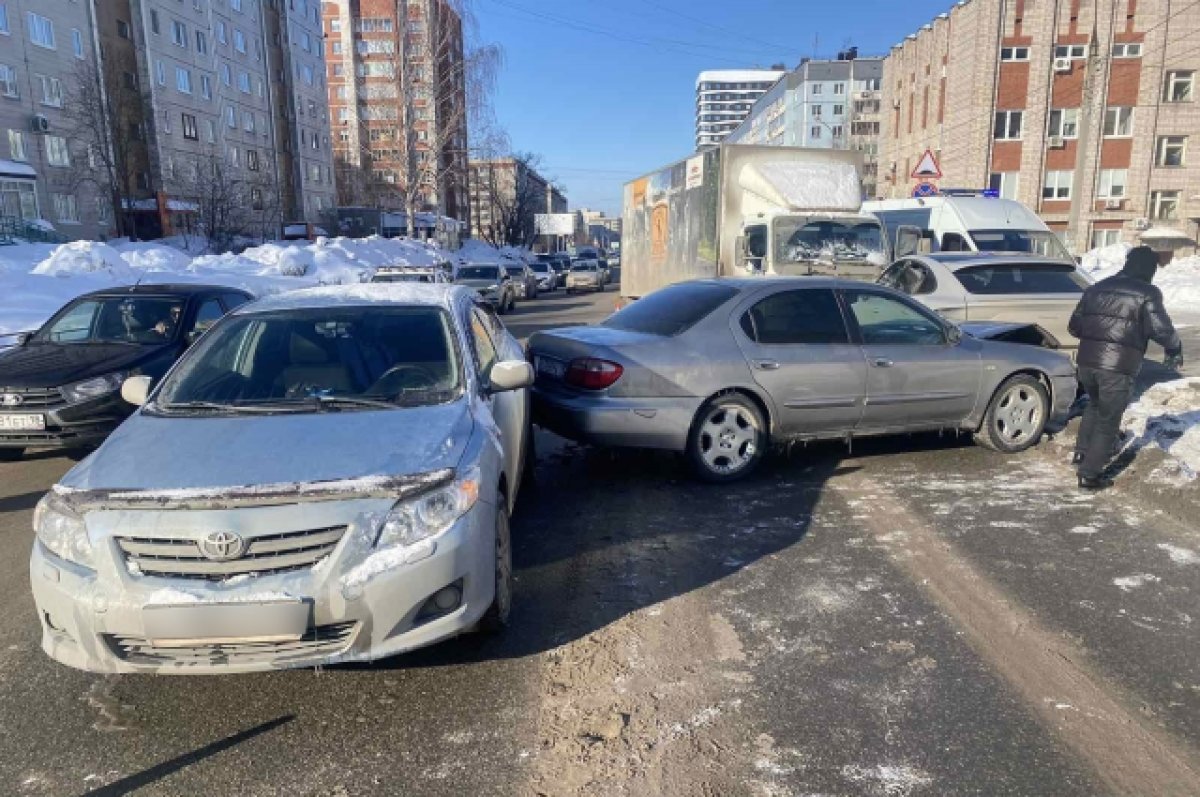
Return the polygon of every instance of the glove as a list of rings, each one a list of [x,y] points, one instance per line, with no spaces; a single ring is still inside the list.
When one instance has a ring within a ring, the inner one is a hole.
[[[1183,367],[1184,361],[1182,353],[1174,355],[1168,355],[1164,360],[1164,366],[1168,369],[1176,371],[1180,371]]]

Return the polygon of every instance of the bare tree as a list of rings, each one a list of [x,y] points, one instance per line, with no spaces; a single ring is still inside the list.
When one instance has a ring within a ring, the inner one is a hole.
[[[107,197],[118,235],[133,237],[135,231],[131,211],[137,188],[137,174],[145,169],[146,152],[142,108],[147,106],[137,84],[137,67],[132,54],[117,53],[108,54],[101,64],[94,60],[79,62],[65,100],[66,107],[70,108],[67,137],[74,142],[85,146],[89,168],[73,172],[76,182],[94,184],[99,195]]]
[[[536,237],[535,217],[546,207],[546,185],[535,176],[540,157],[531,153],[516,153],[507,158],[485,160],[475,163],[475,194],[480,205],[488,210],[491,223],[479,226],[481,238],[496,247],[507,245],[522,247],[531,245]]]
[[[207,236],[209,251],[216,253],[230,251],[239,238],[252,237],[262,240],[273,238],[282,218],[280,195],[271,170],[244,171],[214,149],[193,160],[187,174],[176,175],[181,200],[191,203],[200,231]]]

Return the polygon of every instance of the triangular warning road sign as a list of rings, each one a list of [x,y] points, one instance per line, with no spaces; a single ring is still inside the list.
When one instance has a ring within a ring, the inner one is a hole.
[[[938,162],[931,149],[927,149],[913,170],[910,176],[914,179],[924,180],[941,178],[943,175]]]

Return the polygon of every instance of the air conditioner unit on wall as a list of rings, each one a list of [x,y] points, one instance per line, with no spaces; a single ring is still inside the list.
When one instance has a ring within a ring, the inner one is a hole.
[[[1072,59],[1068,58],[1054,58],[1054,71],[1057,73],[1070,73],[1073,68]]]
[[[1051,149],[1061,149],[1065,147],[1065,142],[1063,136],[1051,136],[1048,140],[1048,147]]]
[[[50,125],[48,118],[40,114],[30,117],[30,128],[33,133],[45,133],[49,131]]]
[[[1141,231],[1149,228],[1150,222],[1148,218],[1142,217],[1133,220],[1133,225],[1134,229]]]
[[[1107,199],[1105,202],[1105,210],[1120,210],[1123,205],[1123,199]]]

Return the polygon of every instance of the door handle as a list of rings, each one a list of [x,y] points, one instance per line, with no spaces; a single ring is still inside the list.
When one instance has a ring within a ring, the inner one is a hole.
[[[872,363],[875,367],[884,368],[889,368],[894,365],[894,361],[890,359],[882,357],[872,359]]]
[[[759,360],[754,361],[754,365],[758,370],[771,371],[777,370],[781,367],[779,362],[771,360]]]

